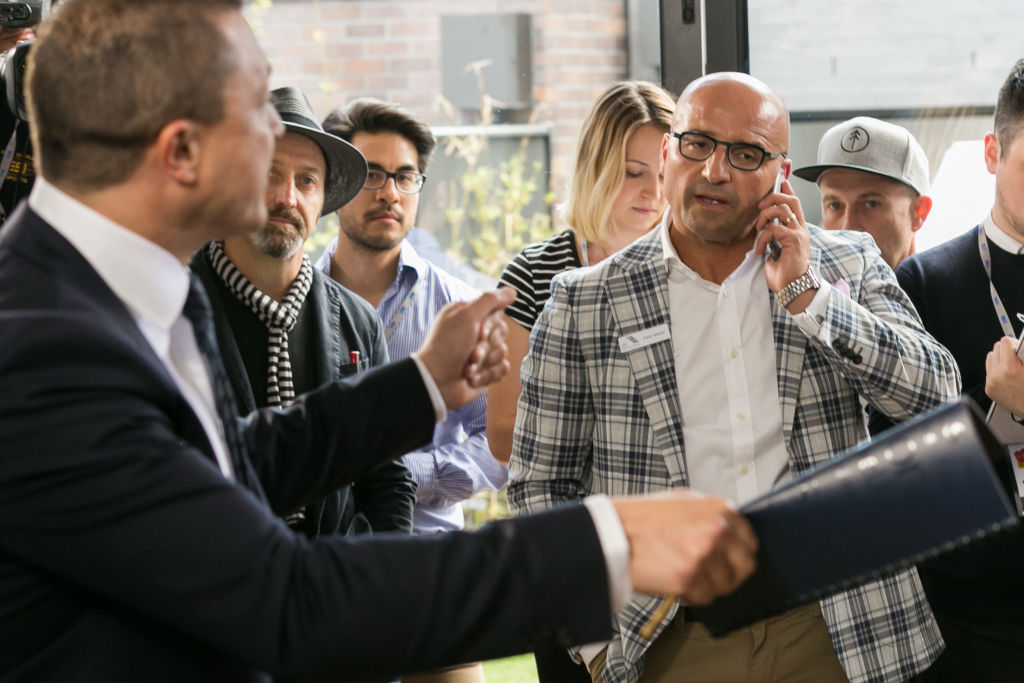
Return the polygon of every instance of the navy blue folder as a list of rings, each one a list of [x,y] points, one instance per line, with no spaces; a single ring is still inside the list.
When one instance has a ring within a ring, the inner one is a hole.
[[[905,568],[927,558],[977,541],[1019,522],[1009,494],[1014,485],[1005,449],[989,430],[974,403],[964,400],[937,408],[807,472],[740,507],[759,536],[758,569],[737,591],[704,607],[686,607],[685,618],[701,621],[714,636]]]

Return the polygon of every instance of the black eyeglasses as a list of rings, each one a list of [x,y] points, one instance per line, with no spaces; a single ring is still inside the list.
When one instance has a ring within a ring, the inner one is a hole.
[[[394,179],[396,188],[399,192],[406,194],[414,194],[420,192],[426,179],[426,175],[409,171],[400,171],[391,173],[381,170],[369,169],[363,189],[376,190],[383,188],[389,179]]]
[[[705,161],[713,155],[718,145],[724,145],[727,150],[726,156],[730,165],[739,170],[754,171],[761,167],[765,160],[785,156],[785,153],[770,153],[756,145],[740,142],[726,142],[701,133],[693,132],[671,132],[678,140],[679,155],[694,161]]]

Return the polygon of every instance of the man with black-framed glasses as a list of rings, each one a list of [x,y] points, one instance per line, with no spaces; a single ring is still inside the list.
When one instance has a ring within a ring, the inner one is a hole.
[[[420,191],[426,179],[425,171],[436,142],[428,126],[407,110],[395,104],[364,98],[335,109],[324,121],[324,130],[349,142],[365,156],[369,171],[361,192],[337,212],[339,231],[336,242],[331,243],[315,266],[374,305],[383,323],[391,360],[408,357],[421,344],[436,313],[449,302],[474,300],[479,294],[474,288],[423,259],[406,239],[416,219]],[[435,432],[433,444],[404,456],[417,485],[413,522],[413,534],[427,534],[457,530],[464,526],[463,501],[480,491],[501,489],[507,479],[507,469],[492,457],[485,436],[486,406],[484,395],[462,407],[451,411]],[[463,683],[483,680],[482,668],[478,664],[411,677],[403,676],[404,681]]]
[[[725,73],[698,78],[683,91],[661,149],[663,188],[669,207],[660,226],[595,267],[565,272],[552,281],[552,294],[531,335],[531,346],[521,369],[522,387],[510,465],[509,500],[518,513],[538,511],[594,493],[636,493],[686,485],[743,503],[815,465],[846,451],[868,437],[861,399],[887,414],[909,417],[957,397],[960,378],[950,353],[924,332],[920,320],[868,234],[836,234],[808,224],[788,181],[789,116],[784,103],[763,83],[745,74]],[[680,604],[672,604],[667,622],[654,618],[664,600],[639,593],[612,619],[615,633],[608,643],[584,646],[578,651],[595,681],[686,682],[900,681],[913,676],[933,662],[943,645],[916,572],[910,569],[714,638]],[[777,258],[767,255],[770,241],[778,241]]]

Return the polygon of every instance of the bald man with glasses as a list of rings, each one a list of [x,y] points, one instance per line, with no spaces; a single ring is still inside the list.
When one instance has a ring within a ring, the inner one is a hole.
[[[662,139],[661,166],[669,208],[660,226],[595,267],[557,275],[547,307],[536,324],[521,372],[522,387],[510,465],[509,499],[517,515],[547,508],[594,493],[636,493],[690,485],[741,504],[868,438],[861,399],[887,414],[908,417],[957,397],[959,377],[951,355],[931,338],[868,235],[829,233],[808,224],[788,181],[789,115],[783,102],[762,82],[741,73],[707,75],[688,86],[678,101],[671,132]],[[915,570],[897,573],[713,639],[678,603],[652,633],[646,628],[663,600],[636,593],[626,608],[611,616],[614,634],[609,642],[585,646],[578,651],[595,681],[684,681],[902,681],[929,666],[943,646]],[[766,254],[772,240],[778,242],[777,258]]]

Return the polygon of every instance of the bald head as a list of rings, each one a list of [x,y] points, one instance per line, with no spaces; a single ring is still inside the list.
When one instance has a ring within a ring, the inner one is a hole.
[[[695,79],[683,91],[678,100],[673,119],[673,129],[679,130],[681,125],[688,117],[693,107],[700,107],[707,113],[712,113],[716,110],[741,112],[750,117],[751,122],[760,127],[759,133],[768,134],[782,152],[788,151],[789,141],[789,115],[788,110],[781,98],[763,82],[747,74],[736,72],[717,72]]]
[[[684,242],[692,242],[687,248],[691,250],[713,244],[743,255],[753,243],[754,222],[760,211],[758,204],[771,190],[778,175],[788,176],[791,163],[785,156],[789,141],[789,118],[787,109],[779,97],[761,81],[742,73],[715,73],[695,80],[683,92],[678,101],[673,120],[672,135],[663,141],[662,154],[663,190],[672,210],[674,241],[680,252]],[[751,169],[750,158],[757,165]]]

